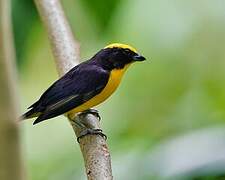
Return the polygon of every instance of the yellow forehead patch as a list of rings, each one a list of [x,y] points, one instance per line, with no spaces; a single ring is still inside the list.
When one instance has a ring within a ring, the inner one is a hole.
[[[129,49],[134,52],[137,53],[137,50],[131,46],[126,44],[118,43],[113,43],[108,45],[103,49],[110,48],[118,48]]]

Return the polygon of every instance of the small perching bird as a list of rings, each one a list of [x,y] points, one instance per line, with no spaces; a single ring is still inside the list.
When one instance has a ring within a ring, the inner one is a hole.
[[[133,62],[139,61],[143,61],[146,59],[137,52],[134,48],[128,45],[118,43],[114,43],[109,45],[102,49],[90,59],[74,67],[62,77],[56,81],[41,95],[40,99],[29,107],[30,110],[23,115],[22,118],[25,119],[37,117],[33,124],[36,124],[42,121],[64,114],[68,115],[73,114],[87,110],[101,103],[107,99],[117,88],[121,81],[123,75],[126,70]]]

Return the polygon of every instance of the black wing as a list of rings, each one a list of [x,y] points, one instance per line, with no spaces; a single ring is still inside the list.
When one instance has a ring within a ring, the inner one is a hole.
[[[109,72],[96,65],[86,63],[82,63],[72,69],[66,74],[57,81],[49,88],[45,91],[38,101],[33,104],[30,108],[32,108],[29,112],[36,113],[41,112],[41,115],[35,120],[34,124],[42,121],[65,113],[82,104],[101,92],[107,84],[109,76]]]

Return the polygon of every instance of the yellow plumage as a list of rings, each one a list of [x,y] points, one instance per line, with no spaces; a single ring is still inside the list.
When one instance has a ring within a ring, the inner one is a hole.
[[[108,45],[103,49],[110,48],[115,48],[116,47],[117,48],[128,49],[136,53],[137,53],[137,50],[133,47],[129,45],[125,44],[117,43],[113,43]]]
[[[67,113],[65,113],[69,116],[75,116],[73,115],[77,113],[91,108],[99,104],[104,101],[116,90],[119,85],[125,71],[126,71],[130,64],[128,64],[122,69],[115,69],[111,71],[110,76],[110,77],[106,86],[102,91],[102,92],[97,95],[88,101],[81,105],[73,109]]]
[[[108,45],[102,49],[89,60],[78,65],[73,68],[65,75],[58,80],[51,86],[46,90],[37,102],[30,106],[30,110],[23,115],[23,119],[38,117],[34,122],[34,124],[38,123],[44,120],[52,118],[62,114],[73,117],[76,113],[84,111],[89,109],[101,103],[107,99],[116,90],[119,85],[124,74],[127,69],[133,62],[146,60],[145,58],[139,54],[138,54],[136,49],[126,44],[115,43]]]

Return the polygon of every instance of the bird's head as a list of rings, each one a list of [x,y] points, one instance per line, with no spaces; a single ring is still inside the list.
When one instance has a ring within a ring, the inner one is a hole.
[[[138,54],[137,50],[134,48],[126,44],[117,43],[113,43],[108,45],[104,48],[99,51],[93,58],[93,59],[98,61],[102,66],[107,68],[108,69],[120,69],[124,68],[124,66],[132,63],[138,61],[144,61],[145,59],[142,55]]]

